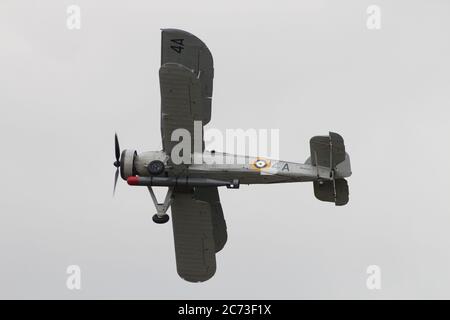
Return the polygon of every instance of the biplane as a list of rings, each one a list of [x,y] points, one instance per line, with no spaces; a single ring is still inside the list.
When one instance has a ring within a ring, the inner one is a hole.
[[[156,209],[153,221],[159,224],[168,222],[169,218],[167,210],[171,208],[177,270],[181,278],[191,282],[201,282],[210,279],[216,272],[216,253],[223,249],[227,240],[227,228],[218,191],[219,186],[238,190],[241,184],[265,184],[299,182],[312,182],[315,197],[320,200],[333,203],[338,206],[347,205],[349,192],[346,178],[351,175],[350,159],[345,150],[343,137],[333,132],[323,136],[315,136],[310,139],[310,156],[305,163],[296,163],[259,157],[243,156],[205,150],[203,139],[203,126],[210,122],[214,72],[212,55],[206,45],[195,36],[185,31],[174,29],[162,29],[161,64],[159,71],[161,102],[161,126],[162,150],[139,153],[133,149],[120,150],[117,134],[115,136],[115,165],[114,193],[119,175],[130,185],[147,187]],[[181,151],[184,161],[174,161],[174,151],[178,157],[180,150],[175,151],[179,141],[173,138],[174,131],[181,128],[193,137],[198,130],[201,137],[188,142],[190,147]],[[164,201],[160,204],[152,187],[168,187]],[[185,161],[201,153],[201,161]],[[196,129],[196,123],[201,123],[200,130]]]

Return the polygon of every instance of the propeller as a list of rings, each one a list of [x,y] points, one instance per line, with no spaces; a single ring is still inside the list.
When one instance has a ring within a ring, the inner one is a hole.
[[[121,164],[120,161],[120,155],[121,155],[119,143],[117,133],[115,133],[115,155],[116,161],[113,163],[116,168],[115,176],[114,179],[113,196],[114,196],[118,179],[119,173],[119,169]]]

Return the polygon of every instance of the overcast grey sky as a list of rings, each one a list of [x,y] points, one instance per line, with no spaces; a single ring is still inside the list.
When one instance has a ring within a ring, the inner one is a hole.
[[[449,147],[450,70],[449,1],[355,1],[205,1],[132,1],[102,0],[46,1],[1,0],[0,7],[0,139],[2,153],[0,189],[0,298],[256,298],[450,298],[449,222],[450,156]],[[161,148],[159,120],[160,103],[158,73],[160,58],[160,27],[182,28],[198,36],[208,45],[214,57],[215,69],[212,118],[208,128],[280,128],[280,158],[303,163],[309,155],[309,137],[332,130],[343,135],[352,163],[353,176],[349,179],[350,203],[342,208],[314,199],[312,184],[243,186],[238,190],[219,190],[230,236],[226,247],[217,255],[217,273],[210,281],[196,285],[181,280],[176,273],[172,225],[155,225],[150,218],[156,212],[145,188],[131,188],[120,180],[115,199],[111,198],[113,178],[113,134],[118,131],[122,149],[157,150]],[[75,264],[82,268],[82,290],[69,291],[66,287],[66,267]],[[377,264],[382,270],[382,290],[366,289],[366,267]],[[81,7],[81,30],[66,29],[66,8],[73,3]],[[381,8],[381,30],[368,30],[366,7],[374,4]]]

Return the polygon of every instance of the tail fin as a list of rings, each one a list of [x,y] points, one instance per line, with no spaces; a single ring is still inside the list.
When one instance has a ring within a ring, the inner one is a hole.
[[[345,161],[345,148],[343,139],[340,135],[336,133],[330,132],[328,136],[316,136],[310,139],[311,159],[312,165],[333,168],[335,168],[338,163]]]
[[[344,178],[351,175],[350,160],[348,155],[346,152],[343,138],[338,133],[329,132],[329,136],[314,136],[310,141],[311,156],[309,161],[312,166],[329,168],[330,172],[330,180],[319,179],[314,182],[314,193],[317,199],[322,201],[333,202],[338,206],[347,204],[349,195],[347,182]]]

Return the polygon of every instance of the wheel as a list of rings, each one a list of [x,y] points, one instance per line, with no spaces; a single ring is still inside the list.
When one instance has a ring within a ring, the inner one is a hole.
[[[153,215],[152,219],[155,223],[159,224],[163,224],[169,221],[169,216],[166,214],[162,215],[164,216],[159,216],[156,214],[154,215]]]
[[[151,175],[158,175],[162,173],[164,171],[165,167],[163,162],[159,160],[153,160],[148,164],[147,169]]]

